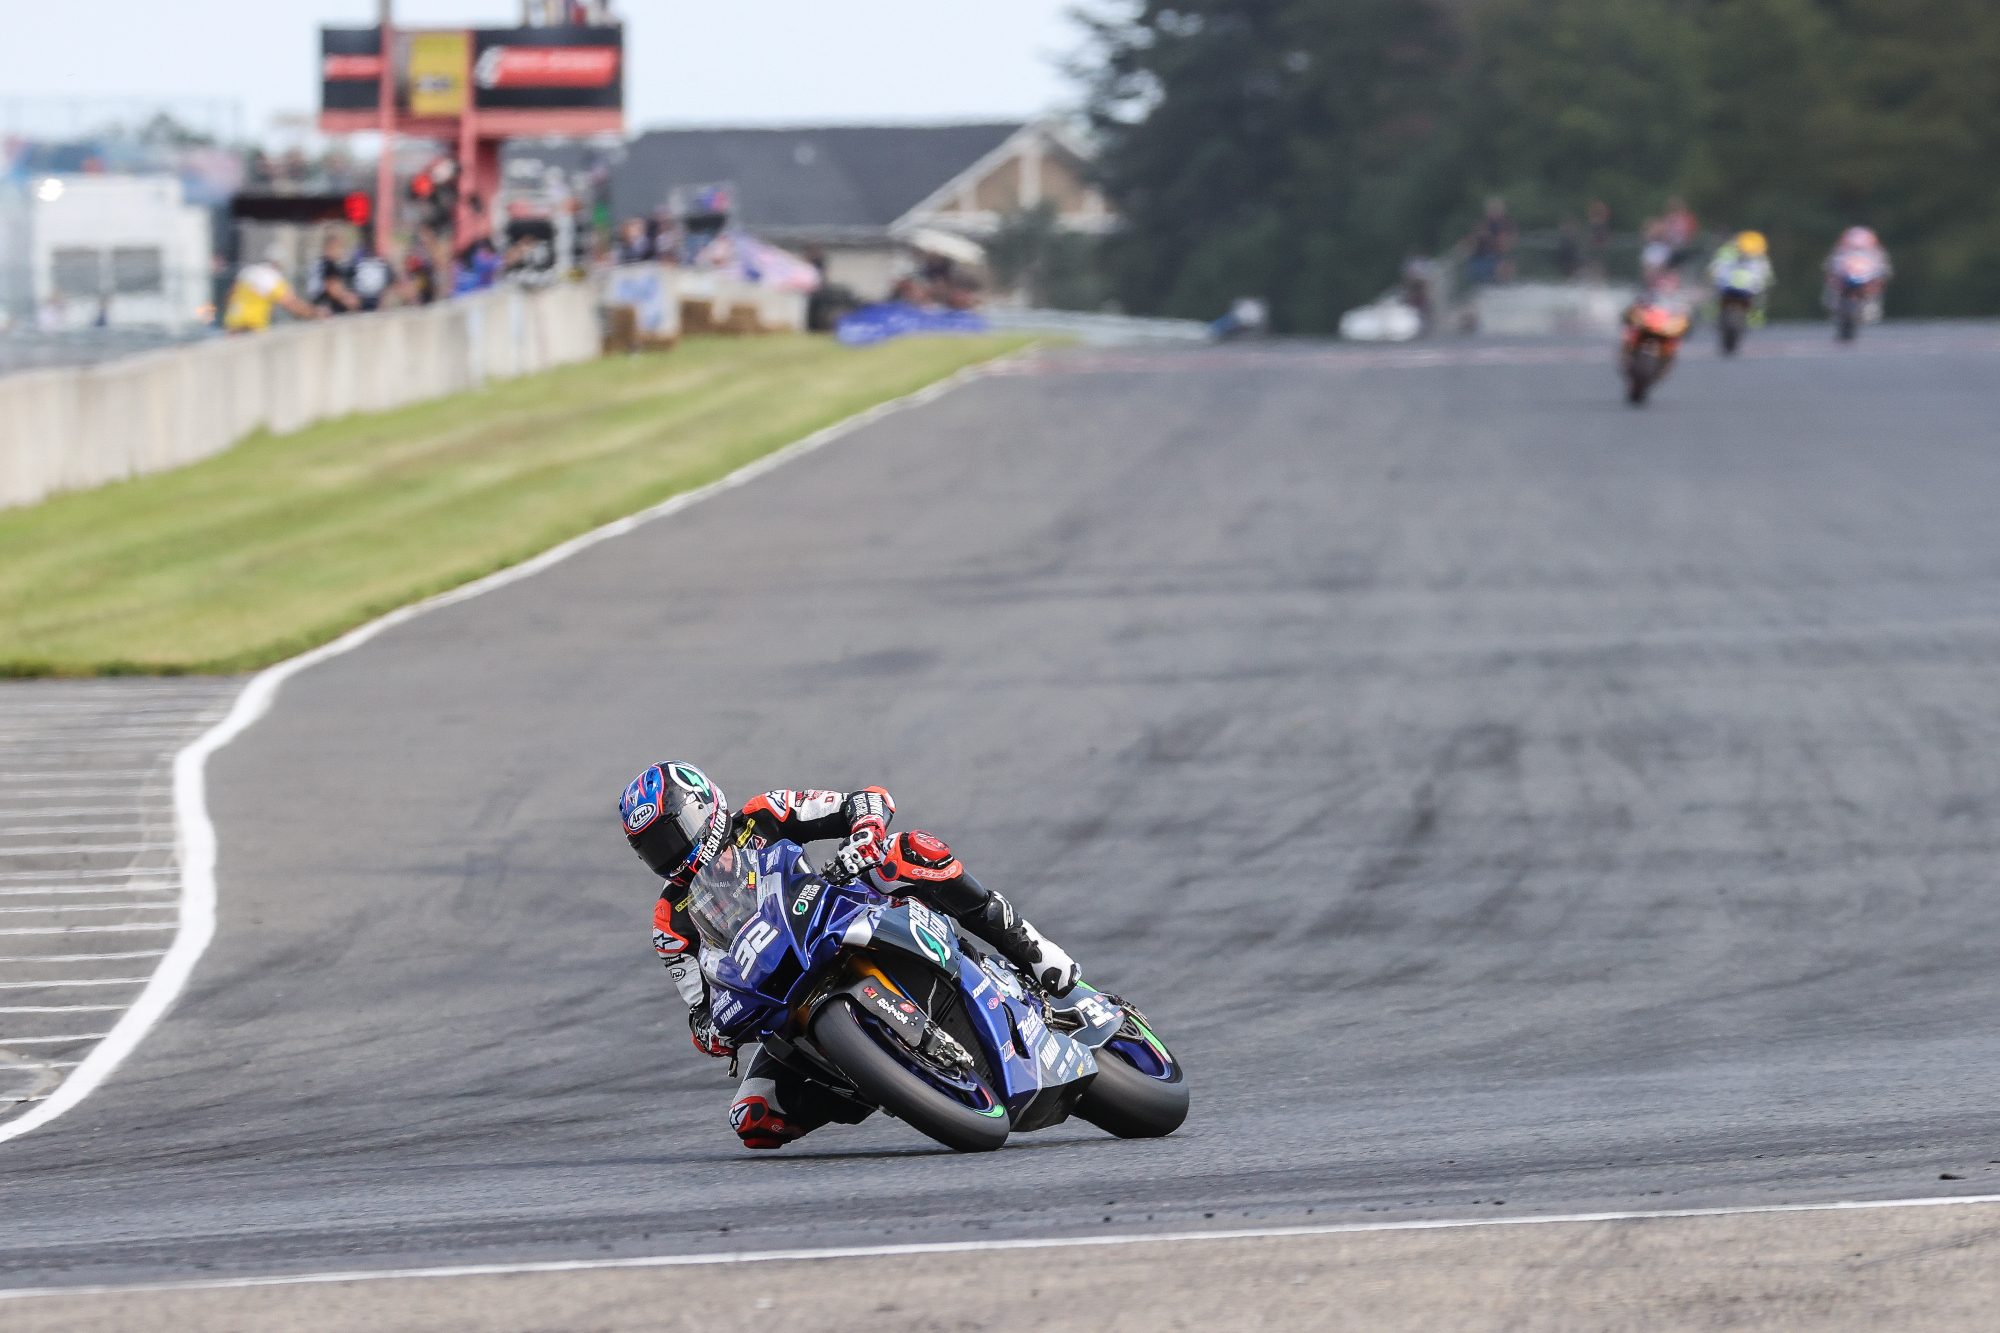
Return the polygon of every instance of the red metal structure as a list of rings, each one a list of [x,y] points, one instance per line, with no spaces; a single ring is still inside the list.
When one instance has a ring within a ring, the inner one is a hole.
[[[500,147],[509,138],[549,136],[572,137],[623,132],[623,30],[621,26],[555,26],[502,29],[402,29],[392,26],[386,2],[380,26],[322,29],[322,105],[318,127],[330,135],[379,130],[387,136],[375,212],[378,247],[386,254],[392,218],[389,145],[398,134],[451,144],[461,165],[453,243],[460,248],[492,232],[492,203],[500,182]],[[384,48],[392,54],[385,82]]]

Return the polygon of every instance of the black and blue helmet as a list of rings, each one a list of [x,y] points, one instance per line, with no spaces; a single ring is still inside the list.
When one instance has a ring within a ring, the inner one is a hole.
[[[725,843],[730,825],[730,810],[724,793],[697,767],[676,760],[651,765],[627,786],[619,803],[619,813],[629,844],[653,872],[677,884],[688,884]]]

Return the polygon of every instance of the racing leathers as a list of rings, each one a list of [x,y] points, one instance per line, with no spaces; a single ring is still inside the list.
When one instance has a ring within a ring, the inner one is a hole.
[[[1051,994],[1064,995],[1076,984],[1080,971],[1071,957],[1018,915],[1005,897],[980,885],[941,839],[919,830],[889,835],[896,805],[884,789],[873,787],[846,793],[821,790],[778,790],[753,797],[734,816],[734,833],[764,845],[784,839],[800,845],[838,837],[842,843],[821,867],[822,876],[837,883],[861,877],[877,893],[921,898],[985,940]],[[759,1049],[751,1055],[731,1111],[731,1124],[747,1147],[776,1148],[831,1120],[858,1120],[854,1106],[794,1075]],[[655,907],[653,943],[689,1010],[690,1029],[696,1048],[716,1057],[736,1054],[735,1045],[716,1027],[709,1004],[709,978],[703,965],[704,950],[689,912],[688,890],[668,884]]]

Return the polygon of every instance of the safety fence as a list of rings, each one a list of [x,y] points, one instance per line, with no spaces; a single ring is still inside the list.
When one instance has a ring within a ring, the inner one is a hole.
[[[221,452],[260,428],[281,434],[355,412],[381,411],[597,356],[602,342],[594,292],[585,284],[570,284],[534,291],[508,287],[429,306],[287,325],[266,333],[223,338],[105,363],[0,376],[0,507],[27,505],[50,495],[180,466]]]

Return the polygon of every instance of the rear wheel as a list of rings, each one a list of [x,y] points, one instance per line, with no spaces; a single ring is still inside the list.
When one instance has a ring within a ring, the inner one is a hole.
[[[1121,1138],[1160,1137],[1172,1133],[1185,1121],[1189,1108],[1189,1091],[1184,1072],[1175,1057],[1140,1023],[1129,1021],[1119,1034],[1093,1052],[1099,1070],[1077,1105],[1075,1115]]]
[[[814,1017],[810,1033],[821,1049],[861,1092],[887,1112],[944,1145],[963,1152],[993,1151],[1003,1146],[1012,1127],[1003,1102],[974,1070],[956,1074],[930,1066],[890,1033],[862,1016],[847,998],[836,997]]]

